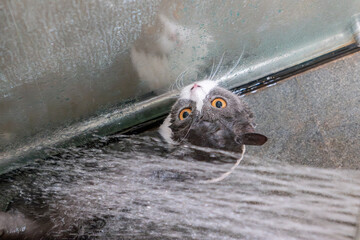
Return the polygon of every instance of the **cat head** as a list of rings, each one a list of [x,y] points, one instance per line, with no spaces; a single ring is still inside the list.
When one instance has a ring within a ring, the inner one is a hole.
[[[253,115],[249,108],[238,96],[227,90],[218,86],[215,81],[205,80],[189,85],[182,90],[179,98],[173,106],[169,115],[160,130],[161,135],[170,142],[188,142],[197,146],[208,147],[238,152],[242,152],[242,145],[261,145],[268,141],[266,137],[260,134],[254,132],[254,120]]]

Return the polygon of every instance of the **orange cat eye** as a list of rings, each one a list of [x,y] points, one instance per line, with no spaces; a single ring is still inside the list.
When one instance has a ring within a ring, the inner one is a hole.
[[[211,105],[216,108],[225,108],[227,105],[226,101],[224,99],[220,98],[214,98],[216,99],[212,100]]]
[[[182,110],[181,111],[179,115],[179,119],[181,120],[184,120],[186,118],[190,115],[192,111],[191,108],[186,108]]]

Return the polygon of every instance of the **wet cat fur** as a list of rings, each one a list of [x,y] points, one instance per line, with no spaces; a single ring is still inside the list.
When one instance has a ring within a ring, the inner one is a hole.
[[[242,145],[263,145],[268,140],[265,136],[255,132],[254,116],[249,108],[238,96],[227,90],[217,86],[212,82],[207,80],[196,83],[195,89],[201,95],[206,97],[200,98],[194,90],[193,86],[187,87],[183,89],[181,96],[173,106],[168,117],[168,121],[165,121],[162,128],[169,127],[171,140],[176,143],[186,142],[203,147],[207,147],[235,152],[242,152]],[[211,103],[215,98],[220,98],[226,101],[226,108],[218,108],[211,105]],[[180,120],[179,115],[184,108],[190,108],[192,111],[186,119]],[[196,109],[200,105],[202,109]],[[159,132],[164,136],[163,131]],[[188,95],[186,91],[191,91]],[[207,85],[215,85],[209,87]]]

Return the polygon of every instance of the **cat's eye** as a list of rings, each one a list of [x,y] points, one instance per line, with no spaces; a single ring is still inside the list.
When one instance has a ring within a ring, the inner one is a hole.
[[[212,100],[211,105],[216,108],[225,108],[227,105],[226,101],[224,99],[220,98],[214,98],[216,99]]]
[[[184,120],[186,118],[190,115],[192,111],[191,108],[186,108],[182,110],[181,111],[179,115],[179,119],[181,120]]]

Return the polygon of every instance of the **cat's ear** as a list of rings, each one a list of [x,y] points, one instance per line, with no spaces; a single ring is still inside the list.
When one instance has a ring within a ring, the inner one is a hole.
[[[267,142],[267,137],[261,134],[257,133],[244,133],[246,134],[242,135],[243,144],[248,145],[262,145]]]

